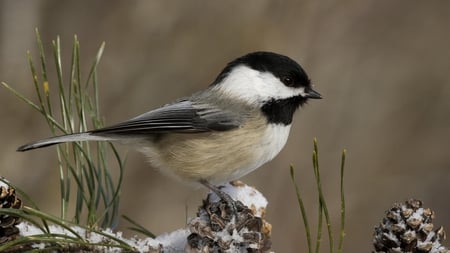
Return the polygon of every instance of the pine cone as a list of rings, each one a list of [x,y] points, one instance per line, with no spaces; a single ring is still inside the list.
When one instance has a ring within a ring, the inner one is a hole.
[[[422,253],[450,253],[448,249],[441,245],[441,240],[445,240],[445,233],[442,227],[433,230],[434,226],[432,222],[435,213],[429,208],[423,208],[420,200],[411,199],[403,203],[396,203],[392,208],[387,211],[386,216],[381,223],[375,230],[373,244],[374,242],[375,253],[399,253],[403,252]]]
[[[230,190],[247,197],[256,199],[263,196],[254,189],[240,182],[234,182],[233,185],[226,185],[222,190],[233,198],[235,206],[237,210],[237,214],[233,214],[226,202],[223,200],[213,200],[217,196],[209,194],[207,198],[199,209],[197,216],[188,224],[191,232],[187,239],[188,243],[186,251],[192,253],[215,252],[267,252],[270,248],[271,244],[270,235],[272,226],[263,219],[265,208],[259,205],[246,202],[246,199],[241,199],[246,205],[239,200],[239,197],[229,192]]]
[[[19,232],[16,226],[18,224],[22,221],[20,218],[15,216],[4,214],[0,214],[0,244],[14,239],[18,236]],[[22,206],[22,201],[16,196],[15,189],[0,181],[0,208],[9,208],[20,209]]]

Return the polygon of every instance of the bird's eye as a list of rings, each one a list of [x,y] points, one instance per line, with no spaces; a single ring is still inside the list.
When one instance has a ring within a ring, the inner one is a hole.
[[[294,85],[294,82],[292,78],[287,76],[283,77],[282,76],[282,81],[286,86],[290,87]]]

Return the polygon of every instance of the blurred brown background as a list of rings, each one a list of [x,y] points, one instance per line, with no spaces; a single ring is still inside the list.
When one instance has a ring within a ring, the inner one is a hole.
[[[320,160],[325,192],[337,229],[339,212],[339,164],[341,149],[348,148],[348,160],[345,181],[347,204],[347,220],[345,252],[367,252],[371,250],[371,237],[373,229],[393,202],[412,197],[421,199],[437,212],[436,225],[442,225],[450,230],[450,84],[450,1],[442,1],[296,1],[49,1],[0,1],[0,78],[28,96],[34,95],[25,53],[28,48],[36,54],[34,27],[40,28],[46,49],[50,53],[51,40],[60,34],[64,51],[65,62],[69,61],[73,34],[77,34],[81,42],[82,67],[86,76],[90,62],[101,42],[106,41],[106,49],[99,68],[101,110],[109,124],[124,120],[207,86],[226,63],[236,57],[251,51],[266,50],[285,54],[300,62],[307,71],[324,99],[320,101],[313,101],[297,114],[287,146],[275,160],[243,179],[246,183],[256,186],[269,200],[268,219],[273,225],[273,249],[277,252],[306,252],[303,227],[288,169],[294,163],[311,219],[317,208],[311,165],[312,138],[319,138]],[[14,152],[18,146],[32,140],[48,136],[49,132],[43,119],[4,89],[0,89],[1,144],[0,173],[29,193],[44,210],[59,214],[58,175],[55,149],[51,148],[25,153]],[[121,212],[135,219],[157,234],[183,227],[186,219],[185,206],[189,207],[187,217],[192,217],[206,190],[189,188],[164,177],[146,164],[143,156],[130,149],[122,195]],[[121,230],[127,222],[121,221]]]

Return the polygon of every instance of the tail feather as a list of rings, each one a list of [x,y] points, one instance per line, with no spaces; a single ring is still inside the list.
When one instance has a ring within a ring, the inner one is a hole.
[[[110,137],[101,136],[93,135],[89,132],[84,132],[86,133],[81,133],[65,135],[52,137],[33,142],[19,147],[17,150],[18,151],[22,152],[30,150],[49,146],[61,143],[69,142],[84,141],[103,141],[114,140],[114,138]]]

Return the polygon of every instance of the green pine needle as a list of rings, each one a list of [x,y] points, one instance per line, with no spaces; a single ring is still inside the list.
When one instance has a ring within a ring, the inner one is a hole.
[[[340,176],[340,188],[341,204],[341,208],[340,210],[341,214],[340,221],[341,219],[340,228],[340,233],[338,245],[338,253],[342,253],[343,251],[343,245],[345,233],[345,214],[346,216],[345,209],[345,204],[344,183],[344,171],[346,156],[346,149],[344,149],[342,153],[341,161]]]
[[[307,216],[306,210],[303,201],[301,193],[297,183],[296,184],[294,172],[294,168],[291,164],[290,169],[290,173],[291,179],[295,188],[297,199],[301,213],[304,226],[306,233],[307,244],[309,253],[313,253],[312,252],[311,233]]]
[[[127,227],[131,230],[135,231],[144,235],[151,238],[155,238],[156,236],[150,231],[135,221],[129,217],[125,215],[122,215],[122,219],[123,218],[134,226],[130,227]]]
[[[314,138],[313,145],[313,153],[312,157],[313,169],[316,185],[318,197],[318,212],[317,229],[315,249],[316,253],[320,252],[320,248],[322,243],[322,236],[323,218],[325,218],[329,245],[329,252],[334,253],[334,241],[331,218],[328,209],[324,194],[323,193],[322,186],[319,163],[318,148],[318,143],[316,138]],[[341,198],[340,219],[340,231],[337,252],[342,253],[343,247],[343,242],[345,234],[344,232],[345,228],[345,204],[343,179],[344,177],[344,170],[346,154],[346,150],[344,149],[342,154],[340,172],[340,194]],[[312,253],[313,249],[312,248],[311,231],[305,208],[299,188],[294,176],[294,169],[292,165],[290,167],[290,175],[295,189],[306,234],[307,245],[309,253]]]
[[[72,240],[79,245],[87,244],[68,224],[76,224],[89,230],[101,234],[99,228],[114,228],[117,224],[121,189],[124,171],[124,161],[111,143],[89,143],[78,142],[57,145],[57,155],[60,185],[61,207],[60,217],[55,217],[40,211],[36,204],[18,187],[14,187],[32,207],[25,207],[21,210],[1,210],[0,213],[9,213],[19,216],[38,227],[46,233],[42,235],[23,238],[1,245],[0,251],[12,246],[22,243],[35,242],[53,242],[58,250]],[[75,34],[73,41],[72,52],[68,76],[66,77],[63,68],[61,50],[61,42],[59,37],[52,41],[50,49],[53,57],[56,78],[49,80],[48,73],[50,65],[47,59],[44,44],[38,30],[36,28],[36,39],[39,58],[39,64],[35,64],[29,50],[27,57],[32,77],[32,81],[38,102],[34,102],[6,83],[1,81],[2,86],[27,105],[42,115],[53,135],[67,134],[86,131],[90,129],[103,127],[103,123],[99,107],[99,92],[97,78],[97,68],[105,47],[105,43],[101,44],[90,67],[86,81],[82,82],[82,73],[80,65],[80,42]],[[50,235],[48,223],[56,224],[72,232],[72,236]],[[104,236],[109,238],[122,248],[131,250],[126,244],[106,234]],[[112,176],[111,167],[118,167],[118,176]],[[113,156],[114,166],[111,165],[111,151]],[[51,80],[57,80],[53,84]]]

